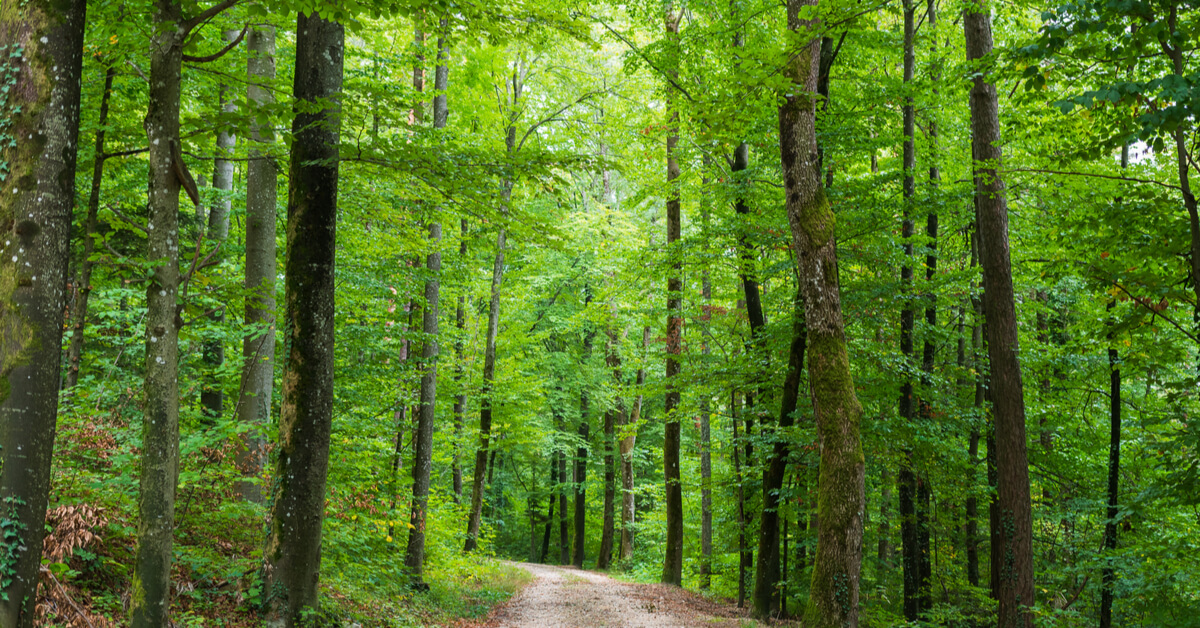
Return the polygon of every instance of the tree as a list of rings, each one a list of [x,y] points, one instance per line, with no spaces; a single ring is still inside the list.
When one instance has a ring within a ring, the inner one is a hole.
[[[671,269],[667,279],[667,344],[664,449],[664,472],[667,530],[663,569],[661,579],[666,584],[682,585],[683,542],[683,508],[679,458],[680,444],[680,419],[676,412],[682,398],[675,382],[682,371],[682,263],[679,242],[681,236],[680,199],[676,181],[681,173],[675,155],[678,138],[678,113],[672,106],[675,96],[672,88],[668,87],[668,135],[666,141],[666,177],[669,190],[666,205],[667,248]],[[683,15],[668,4],[665,14],[666,41],[672,46],[678,46],[679,25]],[[677,70],[671,70],[670,77],[677,77]]]
[[[334,268],[338,190],[340,119],[338,101],[343,79],[344,27],[311,12],[298,15],[294,91],[297,103],[293,128],[289,198],[285,296],[286,317],[284,335],[288,349],[285,364],[278,450],[269,536],[264,551],[264,584],[267,626],[299,626],[317,609],[322,526],[324,520],[334,381]]]
[[[239,469],[246,477],[259,478],[265,466],[266,450],[263,429],[271,415],[274,378],[277,166],[269,151],[273,136],[270,125],[260,123],[262,111],[274,101],[268,84],[275,79],[275,29],[271,26],[251,28],[247,38],[249,87],[248,99],[258,110],[251,124],[249,138],[253,144],[249,152],[246,189],[246,251],[244,288],[250,296],[246,299],[245,322],[252,329],[243,340],[242,353],[243,362],[237,411],[239,420],[250,426],[244,434],[238,456]],[[262,486],[252,481],[239,483],[239,492],[248,501],[261,503],[263,498]]]
[[[146,290],[145,413],[143,420],[137,551],[134,566],[131,623],[136,627],[164,625],[167,621],[170,593],[170,576],[175,518],[174,510],[179,467],[178,337],[183,321],[178,311],[181,276],[179,270],[179,192],[183,189],[195,205],[200,203],[198,191],[182,157],[180,138],[180,107],[184,43],[191,32],[237,2],[225,0],[185,20],[179,0],[155,0],[152,20],[154,27],[150,58],[149,101],[144,124],[149,144],[149,174],[147,239],[148,259],[154,266]]]
[[[0,49],[4,55],[0,70],[5,92],[0,98],[0,139],[0,180],[6,183],[0,202],[0,230],[5,238],[0,251],[0,515],[4,545],[0,563],[0,626],[7,628],[32,628],[56,431],[64,307],[79,127],[83,37],[86,9],[83,1],[55,3],[33,2],[5,6],[0,18]]]
[[[1031,626],[1034,599],[1032,553],[1032,519],[1025,431],[1025,410],[1023,386],[1018,354],[1018,340],[1009,249],[1007,204],[999,166],[1001,160],[999,110],[996,88],[983,73],[974,76],[970,93],[972,139],[981,266],[983,274],[984,304],[988,355],[990,360],[989,385],[994,416],[998,487],[998,509],[1002,548],[1000,563],[993,562],[993,573],[1002,572],[997,593],[999,601],[998,626]],[[964,15],[964,28],[968,62],[975,62],[990,55],[993,49],[991,18],[987,5],[976,5]]]
[[[780,141],[789,224],[798,262],[801,291],[804,299],[809,374],[820,442],[820,478],[818,506],[820,525],[809,599],[804,618],[814,626],[857,626],[863,526],[864,484],[864,459],[859,435],[861,412],[849,368],[837,270],[836,224],[818,171],[815,126],[816,102],[813,97],[819,72],[820,38],[813,35],[817,24],[801,18],[802,8],[817,5],[813,0],[788,0],[788,30],[811,39],[787,66],[787,76],[794,87],[779,109]]]
[[[425,536],[433,450],[433,431],[435,416],[437,383],[439,298],[441,267],[441,225],[436,216],[429,226],[429,238],[431,249],[427,256],[426,268],[429,273],[424,286],[425,304],[422,328],[425,340],[422,353],[423,369],[420,390],[420,409],[414,451],[412,509],[410,519],[410,532],[405,562],[416,578],[417,584],[426,586],[422,579],[425,556]],[[448,113],[445,93],[448,81],[447,18],[440,21],[434,87],[437,93],[434,99],[434,129],[445,129]]]

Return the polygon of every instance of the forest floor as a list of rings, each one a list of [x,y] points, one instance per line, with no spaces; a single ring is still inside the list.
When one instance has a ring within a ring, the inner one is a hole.
[[[599,573],[555,566],[525,563],[511,563],[533,574],[535,580],[506,603],[499,605],[483,622],[459,624],[476,628],[589,628],[612,627],[643,628],[687,628],[703,626],[752,627],[761,625],[749,618],[747,611],[668,585],[622,582]]]

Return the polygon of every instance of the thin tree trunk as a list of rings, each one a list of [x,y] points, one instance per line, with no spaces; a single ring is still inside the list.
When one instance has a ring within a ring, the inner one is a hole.
[[[179,153],[179,124],[183,33],[181,5],[177,0],[156,0],[153,16],[154,29],[151,50],[148,112],[144,123],[149,143],[148,259],[156,263],[147,291],[145,371],[145,416],[143,424],[138,523],[138,540],[132,583],[131,625],[137,628],[162,626],[168,622],[175,500],[179,460],[179,431],[177,369],[179,328],[176,319],[179,279],[179,194],[182,182],[175,170],[185,168]]]
[[[95,137],[95,153],[91,186],[87,208],[87,215],[83,240],[83,254],[80,267],[79,297],[71,325],[72,333],[68,354],[68,364],[66,376],[66,388],[72,388],[77,384],[81,364],[90,294],[92,290],[91,279],[94,263],[91,259],[95,249],[95,241],[99,228],[98,214],[105,161],[105,143],[109,106],[116,70],[112,64],[106,68],[104,87],[99,108],[98,125]]]
[[[266,613],[268,626],[298,626],[317,608],[323,522],[333,401],[334,373],[335,260],[340,114],[338,101],[343,83],[344,26],[312,14],[298,15],[294,93],[298,103],[329,103],[328,108],[314,111],[300,104],[293,124],[287,242],[285,295],[287,354],[282,385],[283,396],[270,530],[264,551],[264,591],[271,592]]]
[[[644,359],[639,365],[635,378],[635,386],[638,392],[628,419],[625,425],[625,435],[620,444],[622,487],[622,517],[620,559],[625,562],[632,558],[634,538],[635,512],[635,504],[634,481],[632,463],[632,453],[636,443],[636,430],[642,418],[643,399],[642,388],[645,381]],[[644,357],[649,344],[651,328],[647,326],[643,328],[642,354]]]
[[[1122,384],[1120,368],[1120,356],[1115,344],[1113,334],[1109,332],[1110,347],[1108,353],[1110,372],[1110,436],[1108,469],[1106,522],[1103,543],[1108,560],[1112,559],[1112,553],[1117,549],[1118,533],[1120,460],[1121,432],[1121,392]],[[1112,619],[1112,609],[1115,595],[1116,571],[1110,562],[1106,562],[1102,570],[1102,578],[1100,616],[1100,628],[1111,628],[1113,624]],[[1123,169],[1127,168],[1129,157],[1128,143],[1122,147],[1121,165]],[[1116,308],[1116,300],[1109,301],[1108,308],[1110,312]],[[1109,325],[1115,326],[1116,320],[1110,320]]]
[[[236,143],[236,135],[231,125],[220,125],[217,135],[212,183],[218,197],[209,210],[206,238],[211,240],[216,250],[211,260],[218,263],[224,258],[221,252],[229,233],[234,173],[233,155]],[[225,360],[224,342],[219,337],[205,341],[203,349],[203,361],[207,371],[201,393],[201,405],[206,421],[211,425],[224,414],[224,395],[218,374]],[[237,113],[236,99],[230,97],[231,88],[222,82],[218,87],[218,103],[222,113],[227,115]],[[241,35],[239,30],[225,30],[222,37],[227,44],[237,41]],[[212,322],[219,326],[225,321],[224,310],[218,310],[211,315]]]
[[[864,461],[860,438],[861,406],[857,400],[847,354],[837,269],[835,217],[827,200],[816,163],[815,100],[807,95],[816,91],[819,68],[819,38],[815,38],[790,61],[787,74],[795,86],[780,108],[780,141],[788,217],[798,261],[805,312],[809,375],[821,448],[818,511],[820,525],[808,604],[805,614],[806,624],[815,627],[834,626],[855,628],[858,623],[859,586],[862,552],[864,489]],[[816,0],[788,0],[788,29],[806,38],[819,26],[800,17],[802,7],[815,6]]]
[[[744,608],[747,590],[746,583],[747,572],[750,566],[749,549],[747,539],[747,520],[745,502],[744,480],[738,444],[739,438],[738,426],[741,413],[739,395],[734,391],[731,402],[731,407],[733,440],[731,448],[737,499],[738,549],[739,562],[738,567],[738,591],[737,604],[739,608]]]
[[[559,480],[558,495],[560,516],[559,523],[559,564],[566,565],[571,563],[570,546],[571,514],[568,509],[569,497],[567,491],[572,485],[567,479],[567,466],[566,455],[561,451],[556,451],[556,458]],[[556,414],[556,429],[559,434],[565,432],[562,414]]]
[[[782,388],[782,400],[778,426],[778,433],[774,435],[772,447],[763,479],[763,500],[758,549],[759,559],[757,563],[753,605],[755,617],[763,618],[780,613],[778,592],[780,577],[779,524],[780,512],[784,505],[781,497],[790,451],[787,433],[794,423],[794,416],[797,406],[807,340],[804,309],[804,298],[798,281],[794,304],[793,319],[788,368]]]
[[[5,52],[0,74],[6,82],[5,133],[18,140],[0,147],[0,161],[8,167],[4,192],[0,197],[0,225],[4,238],[0,251],[0,500],[4,505],[4,561],[0,602],[0,625],[9,628],[33,628],[45,518],[48,503],[62,361],[62,340],[79,129],[85,6],[83,0],[53,3],[8,1],[0,15],[0,45]]]
[[[618,393],[612,406],[606,411],[603,428],[604,452],[604,511],[601,541],[597,565],[598,569],[610,569],[614,543],[615,517],[615,484],[614,451],[615,426],[625,411]],[[616,328],[610,325],[608,333],[608,347],[606,359],[607,366],[611,369],[614,386],[619,386],[622,378],[619,350],[619,340]]]
[[[707,589],[711,586],[713,542],[712,533],[712,504],[711,419],[710,396],[705,392],[700,399],[699,418],[701,469],[701,541],[700,589]],[[711,273],[707,261],[703,267],[702,285],[703,313],[701,319],[705,329],[701,329],[702,343],[702,354],[707,357],[711,351],[708,342],[708,337],[712,311],[711,304],[712,290]],[[707,201],[703,206],[704,237],[708,239],[709,221],[709,208]]]
[[[472,498],[465,550],[469,552],[476,550],[482,512],[484,474],[485,474],[492,420],[492,388],[495,370],[496,336],[498,332],[500,299],[500,290],[503,277],[504,253],[506,234],[506,229],[502,225],[498,232],[490,295],[488,330],[486,338],[481,405],[479,446],[476,453],[472,484]]]
[[[581,386],[580,399],[580,420],[577,431],[579,443],[575,452],[573,481],[574,485],[574,539],[572,565],[582,568],[585,555],[586,507],[586,489],[585,489],[590,430],[590,398],[588,388],[588,382],[584,381]],[[593,344],[594,332],[588,331],[584,339],[581,363],[585,364],[590,360]],[[590,300],[589,296],[585,301],[585,309]]]
[[[461,503],[463,488],[462,481],[461,442],[466,403],[465,378],[465,360],[464,356],[466,329],[466,293],[468,286],[465,280],[457,300],[455,318],[456,322],[455,355],[455,384],[458,391],[455,397],[453,408],[454,426],[454,441],[452,463],[453,488],[455,503]],[[468,223],[464,217],[461,221],[461,231],[459,251],[460,263],[465,266],[468,262]]]
[[[666,514],[666,538],[661,582],[682,586],[683,542],[683,504],[680,474],[680,419],[677,412],[681,399],[677,381],[682,369],[682,296],[683,290],[680,242],[681,232],[680,199],[677,181],[681,171],[674,155],[678,139],[678,113],[674,106],[674,91],[667,89],[668,133],[666,144],[666,171],[669,190],[666,203],[667,245],[670,268],[667,281],[666,383],[664,443],[663,447]],[[678,65],[679,24],[683,12],[676,13],[673,6],[667,5],[665,13],[666,39],[674,56],[673,67]],[[673,78],[679,74],[673,69],[669,74]]]
[[[907,621],[917,621],[923,610],[923,592],[929,584],[921,578],[924,557],[922,552],[918,495],[919,478],[914,465],[914,453],[910,444],[902,454],[898,474],[901,526],[904,614]],[[903,201],[902,237],[905,260],[901,267],[902,301],[900,332],[901,351],[907,364],[911,364],[914,358],[914,345],[913,341],[915,310],[913,302],[913,245],[914,225],[912,214],[915,197],[915,115],[914,100],[910,92],[905,97],[903,107],[903,155],[902,159]],[[907,90],[912,90],[915,62],[915,3],[911,0],[905,0],[903,4],[904,25],[903,80]],[[916,400],[911,376],[907,376],[902,384],[899,405],[900,418],[912,430],[916,425]]]
[[[981,434],[977,423],[971,430],[968,446],[968,453],[970,468],[968,479],[969,492],[966,502],[966,550],[968,582],[973,586],[980,586],[978,546],[980,541],[978,529],[978,499],[975,493],[975,467],[978,463],[978,447]],[[977,420],[984,418],[985,408],[984,360],[983,329],[984,320],[982,300],[972,296],[971,302],[975,323],[972,329],[972,363],[975,371],[973,403]],[[975,269],[978,265],[978,235],[973,233],[971,237],[971,255],[970,268]],[[989,486],[994,487],[992,464],[993,455],[989,453],[988,474]],[[992,450],[989,437],[989,452]]]
[[[423,313],[423,330],[422,373],[419,397],[420,406],[414,452],[412,499],[410,518],[410,530],[406,552],[405,565],[414,578],[414,586],[423,589],[428,588],[422,579],[426,539],[425,533],[431,477],[437,382],[438,343],[440,307],[439,299],[441,272],[441,225],[436,216],[429,226],[430,251],[426,263],[427,276],[424,287],[425,307]],[[441,96],[434,99],[434,128],[444,128],[447,118],[447,101],[444,96],[448,79],[447,59],[448,55],[446,37],[439,34],[434,90]],[[445,19],[441,23],[441,31],[445,30]]]
[[[270,125],[260,124],[256,116],[251,120],[250,135],[251,145],[247,170],[246,199],[246,233],[245,288],[248,295],[245,306],[245,323],[253,331],[243,339],[242,353],[243,361],[238,408],[239,421],[251,427],[242,435],[242,445],[237,454],[238,467],[244,477],[254,479],[237,483],[236,490],[243,499],[256,503],[263,503],[263,489],[259,481],[266,464],[267,453],[263,429],[269,421],[272,409],[275,345],[275,315],[277,164],[269,152],[274,139]],[[248,98],[256,109],[269,107],[274,100],[269,84],[275,77],[275,31],[272,25],[252,28],[247,37],[249,87]]]
[[[998,626],[1031,626],[1034,597],[1032,551],[1032,521],[1025,431],[1025,414],[1008,239],[1008,211],[999,166],[1001,159],[998,98],[995,86],[981,73],[974,77],[970,96],[973,154],[976,170],[976,196],[978,207],[981,264],[983,271],[990,371],[990,388],[994,414],[997,451],[998,494],[1003,546],[1003,568],[1005,576],[999,579],[999,603]],[[993,48],[990,11],[985,4],[969,8],[963,20],[968,61],[973,62],[988,56]],[[1002,567],[993,563],[993,571]]]
[[[539,562],[546,563],[548,559],[549,543],[554,517],[557,486],[559,482],[557,464],[557,455],[553,456],[550,464],[551,472],[550,490],[548,496],[548,511],[546,519],[544,536],[543,537]]]

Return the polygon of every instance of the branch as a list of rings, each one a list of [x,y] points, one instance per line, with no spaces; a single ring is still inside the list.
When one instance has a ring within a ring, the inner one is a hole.
[[[182,35],[185,36],[198,26],[210,20],[227,9],[232,7],[242,0],[222,0],[222,1],[191,18],[180,23],[180,27],[183,31]]]
[[[57,587],[59,592],[81,619],[86,623],[89,628],[94,628],[93,624],[84,612],[74,601],[69,595],[50,569],[43,565],[39,568],[41,572],[47,574]]]
[[[617,37],[646,62],[652,68],[681,93],[692,103],[696,103],[696,101],[689,92],[666,72],[655,65],[645,54],[642,50],[618,31],[609,26],[605,21],[597,17],[593,16],[604,28]]]
[[[1002,170],[1002,172],[1026,172],[1048,174],[1089,177],[1130,182],[1150,184],[1174,190],[1181,191],[1181,187],[1167,183],[1150,179],[1145,179],[1111,175],[1077,172],[1051,170],[1047,169],[1021,168],[1011,168]]]
[[[148,152],[148,148],[140,148],[138,149],[131,149],[120,151],[105,153],[100,157],[105,160],[110,158],[123,157]]]
[[[607,90],[598,90],[585,93],[574,101],[565,105],[529,127],[518,143],[514,152],[519,152],[524,143],[532,133],[536,131],[542,125],[558,120],[557,116],[574,106],[579,104],[592,97],[606,93]]]
[[[211,62],[219,59],[232,50],[242,41],[248,29],[248,25],[244,26],[236,38],[223,48],[217,52],[210,55],[198,57],[184,54],[181,60],[192,63],[202,63]]]
[[[1113,285],[1130,297],[1130,299],[1137,303],[1144,308],[1151,312],[1152,316],[1157,316],[1165,320],[1194,342],[1200,344],[1200,338],[1189,332],[1171,318],[1167,316],[1163,313],[1152,308],[1146,303],[1132,293],[1118,282],[1112,279]]]

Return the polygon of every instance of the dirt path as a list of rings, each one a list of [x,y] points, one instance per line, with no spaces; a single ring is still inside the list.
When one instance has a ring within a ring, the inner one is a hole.
[[[571,568],[525,563],[512,563],[532,573],[536,580],[492,615],[486,626],[493,628],[590,628],[611,627],[634,628],[686,628],[704,626],[758,626],[740,611],[712,601],[679,588],[662,585],[624,583],[601,574]]]

